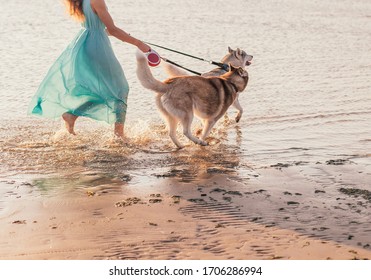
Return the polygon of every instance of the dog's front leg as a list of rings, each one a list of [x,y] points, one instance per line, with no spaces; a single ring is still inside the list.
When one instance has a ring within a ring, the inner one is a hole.
[[[201,139],[196,138],[198,137],[193,136],[190,130],[191,129],[185,129],[184,128],[183,133],[185,136],[196,144],[203,146],[207,146],[209,144]]]
[[[188,119],[186,118],[182,120],[183,132],[183,133],[185,136],[196,144],[203,145],[201,146],[206,146],[208,145],[207,142],[206,142],[201,139],[199,139],[192,134],[191,131],[191,127],[192,119],[190,116]]]
[[[242,116],[243,110],[243,109],[239,102],[238,97],[237,97],[232,105],[234,107],[238,110],[238,112],[235,118],[236,122],[239,122]]]

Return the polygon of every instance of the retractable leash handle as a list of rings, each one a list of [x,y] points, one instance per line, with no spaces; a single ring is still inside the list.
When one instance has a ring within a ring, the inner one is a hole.
[[[152,67],[154,67],[158,66],[161,62],[161,58],[159,54],[155,51],[151,49],[149,52],[145,53],[146,57],[147,57],[148,65]]]

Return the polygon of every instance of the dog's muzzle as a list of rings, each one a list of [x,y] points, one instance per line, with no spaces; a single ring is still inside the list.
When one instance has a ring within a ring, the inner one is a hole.
[[[246,67],[247,66],[251,65],[253,57],[252,55],[248,55],[246,63]]]

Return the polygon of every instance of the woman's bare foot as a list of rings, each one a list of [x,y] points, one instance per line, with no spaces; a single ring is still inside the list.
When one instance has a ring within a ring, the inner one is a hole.
[[[114,134],[121,139],[125,139],[124,132],[124,125],[121,123],[115,123]]]
[[[74,128],[75,122],[78,117],[78,116],[68,113],[64,113],[62,116],[63,120],[65,121],[65,125],[67,130],[70,134],[76,135],[75,131],[74,133]]]

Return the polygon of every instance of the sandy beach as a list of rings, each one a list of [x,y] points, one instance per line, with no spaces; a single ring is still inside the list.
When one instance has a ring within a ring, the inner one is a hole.
[[[8,206],[2,210],[1,259],[218,259],[323,259],[370,259],[370,225],[369,205],[371,201],[370,192],[364,191],[371,178],[371,170],[361,170],[357,164],[348,162],[339,164],[319,163],[315,166],[302,166],[274,167],[255,171],[248,183],[241,182],[231,173],[227,176],[219,169],[209,168],[201,179],[188,181],[186,172],[179,170],[154,175],[159,178],[154,184],[133,188],[127,193],[120,192],[120,183],[104,185],[97,183],[103,179],[95,174],[86,174],[78,180],[86,187],[56,197],[48,186],[53,182],[43,181],[44,189],[26,182],[14,181],[1,181],[2,186],[11,185],[13,190],[2,195]]]
[[[371,4],[366,1],[263,1],[259,3],[240,0],[233,4],[241,8],[227,11],[223,0],[215,4],[193,0],[179,2],[175,7],[169,0],[151,1],[107,1],[117,24],[140,38],[199,56],[218,60],[226,53],[228,46],[241,48],[254,56],[253,64],[248,67],[250,83],[239,99],[245,112],[239,124],[234,121],[235,112],[232,108],[213,130],[207,147],[197,147],[179,134],[184,149],[176,150],[167,134],[165,125],[157,111],[153,94],[141,87],[135,75],[135,49],[112,38],[112,45],[130,84],[126,129],[129,140],[125,143],[115,140],[109,125],[81,118],[76,125],[77,136],[70,136],[61,127],[61,122],[26,116],[27,106],[47,70],[78,31],[78,23],[69,20],[60,2],[36,0],[31,3],[15,0],[0,4],[5,15],[0,20],[3,29],[0,33],[0,81],[2,85],[0,111],[0,260],[100,260],[105,259],[154,260],[253,260],[350,260],[371,259],[371,45]],[[212,66],[163,51],[159,52],[165,56],[197,71],[210,71]],[[155,77],[166,78],[161,66],[153,69]]]

